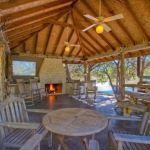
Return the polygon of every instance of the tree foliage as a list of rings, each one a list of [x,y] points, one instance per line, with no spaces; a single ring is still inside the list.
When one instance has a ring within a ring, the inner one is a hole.
[[[71,77],[73,80],[83,80],[84,78],[84,68],[83,64],[69,64],[68,66]]]

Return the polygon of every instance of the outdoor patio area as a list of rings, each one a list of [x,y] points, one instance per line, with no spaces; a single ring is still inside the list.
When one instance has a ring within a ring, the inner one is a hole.
[[[150,0],[0,0],[0,150],[150,150]]]
[[[44,100],[32,108],[45,109],[56,110],[62,108],[85,108],[95,110],[105,115],[106,116],[115,115],[114,104],[112,100],[106,95],[103,95],[96,99],[98,100],[97,105],[93,106],[88,105],[83,102],[76,100],[67,95],[63,95],[61,96],[50,96],[45,100]],[[138,125],[137,123],[126,121],[111,121],[111,122],[107,128],[101,132],[97,134],[96,135],[96,141],[97,139],[100,145],[100,150],[112,150],[111,143],[107,140],[109,140],[108,135],[109,128],[112,129],[112,128],[115,129],[126,131],[126,130],[134,132],[137,129]],[[76,137],[68,137],[65,139],[65,143],[69,146],[69,150],[83,150],[83,146],[81,143],[80,139]],[[33,121],[37,121],[37,122],[41,121],[43,116],[42,115],[40,116],[34,115],[30,113],[29,115]],[[58,148],[58,141],[54,134],[53,145],[50,150],[57,150]],[[47,143],[48,142],[44,140],[41,144],[41,150],[49,150]],[[91,137],[92,136],[89,136],[89,140]]]

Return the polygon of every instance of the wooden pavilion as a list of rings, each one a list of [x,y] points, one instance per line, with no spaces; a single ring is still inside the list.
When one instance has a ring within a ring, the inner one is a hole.
[[[120,61],[119,71],[120,71],[119,77],[120,95],[119,100],[122,101],[125,99],[125,79],[124,60],[127,58],[138,57],[138,66],[140,66],[140,56],[150,55],[150,0],[61,0],[0,0],[0,103],[0,130],[5,130],[0,133],[1,140],[5,136],[7,140],[2,141],[2,145],[6,146],[8,142],[12,146],[22,148],[22,150],[28,150],[30,145],[31,150],[36,149],[40,149],[39,143],[48,132],[42,127],[35,133],[38,124],[28,125],[30,124],[21,124],[26,130],[30,129],[34,130],[35,136],[30,136],[29,141],[22,140],[14,146],[15,140],[13,144],[7,137],[11,130],[5,128],[10,127],[20,129],[21,125],[17,122],[21,122],[28,121],[28,112],[46,113],[50,110],[37,109],[39,110],[26,110],[25,104],[34,108],[39,106],[34,105],[35,101],[39,103],[43,103],[42,98],[52,95],[56,92],[63,94],[70,94],[70,90],[74,81],[70,80],[68,68],[63,66],[65,64],[84,64],[86,77],[85,78],[86,82],[90,82],[90,67],[97,63],[101,63],[116,60]],[[131,109],[142,112],[144,118],[118,118],[112,117],[118,120],[120,119],[127,120],[142,121],[142,125],[138,136],[134,135],[135,140],[131,141],[137,145],[126,144],[134,137],[121,134],[111,132],[110,137],[119,141],[116,149],[120,150],[127,149],[131,149],[135,150],[139,148],[140,150],[150,149],[149,124],[149,110],[150,90],[150,84],[145,85],[135,85],[139,88],[144,88],[148,94],[143,96],[147,103],[143,105],[136,103],[125,103],[119,102],[119,106],[124,108]],[[16,64],[21,64],[21,62],[30,62],[31,68],[35,70],[29,74],[19,74],[23,68],[17,68]],[[97,141],[92,138],[88,145],[85,139],[83,140],[85,144],[85,149],[98,150],[99,147]],[[104,18],[99,16],[110,17],[118,14],[122,14],[124,18],[104,23]],[[107,25],[107,29],[100,34],[96,32],[95,27],[100,24],[104,25],[103,27]],[[63,142],[64,138],[58,137],[61,144],[58,148],[67,150]],[[134,93],[130,96],[141,100],[143,95]],[[99,21],[95,22],[84,16],[88,14],[92,16]],[[95,23],[94,27],[84,32],[84,29],[92,25]],[[18,136],[23,137],[17,130],[16,134],[11,137]],[[29,133],[25,136],[27,140]],[[77,93],[79,89],[74,89]],[[110,32],[106,32],[109,28]],[[15,125],[10,123],[15,122]],[[94,91],[92,89],[89,93]],[[141,138],[139,135],[143,135]]]

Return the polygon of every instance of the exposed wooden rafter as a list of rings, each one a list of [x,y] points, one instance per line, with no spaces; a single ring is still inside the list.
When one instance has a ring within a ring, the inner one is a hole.
[[[32,9],[36,7],[41,7],[42,5],[46,5],[50,3],[51,3],[51,7],[52,7],[59,4],[66,2],[70,2],[68,3],[70,4],[74,2],[74,0],[61,0],[61,2],[57,0],[43,0],[45,1],[41,0],[36,0],[38,1],[35,1],[24,4],[14,7],[13,7],[7,9],[1,10],[0,15],[2,16],[0,17],[5,16],[6,16],[17,13],[30,9]]]
[[[127,47],[122,47],[112,52],[107,52],[103,54],[95,56],[88,58],[87,62],[93,61],[93,60],[102,58],[106,57],[115,56],[121,53],[121,52],[126,53],[133,52],[137,52],[141,50],[150,49],[150,42],[143,44],[138,44],[133,46]]]
[[[44,51],[43,54],[46,54],[47,53],[48,45],[51,34],[52,28],[53,30],[53,25],[48,25],[50,26],[49,29],[46,40],[45,45]]]
[[[120,20],[116,20],[116,21],[121,28],[128,37],[132,43],[133,44],[135,44],[135,42],[133,38],[124,26]],[[110,8],[106,1],[103,1],[103,6],[104,4],[105,9],[109,10],[108,11],[111,15],[115,15],[114,11]]]
[[[122,1],[115,1],[127,8],[130,13],[136,22],[138,26],[141,30],[147,40],[150,40],[150,37],[149,36],[143,27],[138,19],[130,6],[129,1],[128,0],[124,1],[120,0]]]
[[[71,12],[72,19],[75,26],[76,26],[75,31],[77,35],[80,46],[80,50],[82,50],[82,51],[86,58],[86,54],[88,53],[86,53],[82,44],[82,40],[80,36],[80,32],[79,31],[74,17],[73,12]]]
[[[53,54],[55,54],[56,51],[58,46],[61,46],[59,44],[61,37],[62,33],[63,35],[64,29],[65,28],[62,28],[59,34],[59,36],[57,36],[57,40],[54,42],[57,43],[53,45],[56,45],[53,50],[52,53]],[[68,13],[64,21],[64,22],[68,22],[67,21],[69,17]]]
[[[29,22],[25,23],[22,24],[7,30],[6,29],[6,33],[13,32],[11,31],[16,31],[18,29],[27,28],[25,27],[32,25],[30,26],[40,24],[45,24],[49,23],[49,19],[52,19],[50,18],[61,14],[62,13],[64,13],[70,10],[69,6],[68,8],[64,10],[64,9],[59,11],[59,12],[52,13],[51,15],[43,17],[44,18],[39,18]]]
[[[74,30],[72,30],[69,35],[68,40],[69,43],[74,32]],[[65,52],[65,45],[64,45],[61,53],[60,56],[63,56]],[[71,51],[71,48],[70,49]]]

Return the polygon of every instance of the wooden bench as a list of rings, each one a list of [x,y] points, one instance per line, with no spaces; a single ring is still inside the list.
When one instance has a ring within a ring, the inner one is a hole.
[[[35,134],[37,133],[43,136],[41,137],[44,138],[44,136],[49,132],[39,123],[33,123],[29,122],[28,111],[26,108],[24,100],[18,97],[10,96],[5,101],[1,103],[0,108],[0,135],[1,139],[0,140],[1,145],[0,147],[4,149],[6,147],[20,148],[27,140]],[[40,110],[34,109],[33,112],[30,108],[29,111],[30,112],[43,113],[47,113],[50,111],[48,110]]]
[[[145,112],[149,109],[147,107],[141,104],[135,104],[131,102],[125,101],[127,102],[117,102],[117,107],[121,108],[123,110],[123,114],[126,115],[130,115],[131,112]]]
[[[150,121],[149,122],[150,116],[150,112],[145,112],[142,119],[139,131],[134,133],[132,131],[132,133],[130,132],[117,129],[110,129],[109,134],[110,141],[111,145],[111,149],[113,147],[114,150],[150,150],[150,133],[149,129]],[[124,117],[122,117],[123,119],[120,118],[120,120],[125,120]],[[115,119],[115,117],[112,117],[112,119]],[[133,119],[129,119],[130,122]],[[118,120],[117,117],[116,117],[117,121]],[[128,120],[127,118],[126,116],[126,120]],[[137,121],[139,121],[138,118]],[[136,121],[135,119],[134,121]]]

